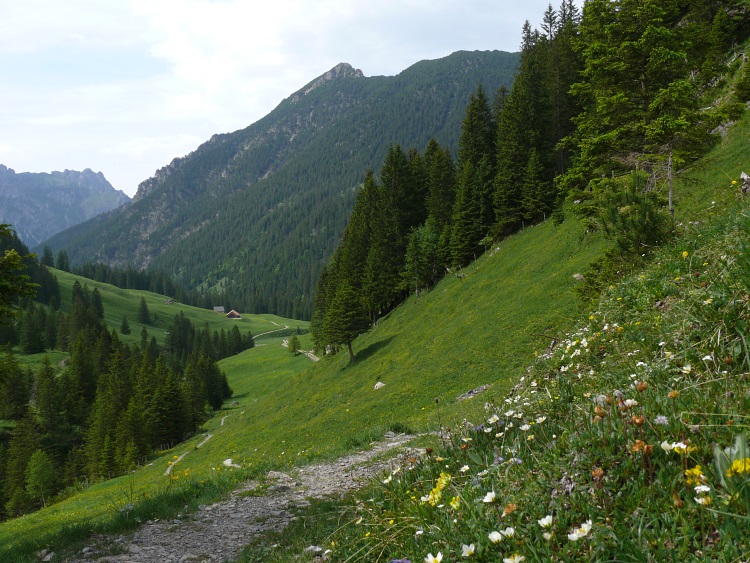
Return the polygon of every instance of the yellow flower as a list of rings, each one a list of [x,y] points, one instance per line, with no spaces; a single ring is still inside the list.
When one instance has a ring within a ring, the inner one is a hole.
[[[703,477],[701,471],[701,466],[697,464],[694,468],[686,470],[684,473],[688,484],[691,485],[700,485],[702,481],[701,478]]]
[[[688,251],[683,251],[682,253],[682,257],[683,259],[687,258],[689,254]]]
[[[736,475],[740,475],[744,473],[750,473],[750,458],[745,458],[741,459],[735,459],[732,464],[732,465],[726,472],[727,477],[731,477]]]
[[[460,507],[460,497],[456,496],[453,496],[449,504],[454,510],[458,510]]]

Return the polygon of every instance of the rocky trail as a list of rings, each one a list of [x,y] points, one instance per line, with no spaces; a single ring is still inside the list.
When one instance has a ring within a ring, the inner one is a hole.
[[[268,472],[263,488],[257,481],[251,481],[233,492],[228,499],[206,506],[201,506],[198,512],[167,521],[149,521],[132,535],[115,537],[97,536],[77,557],[66,559],[70,563],[79,563],[91,561],[114,563],[154,563],[217,562],[230,561],[256,536],[270,530],[281,530],[292,521],[295,508],[309,506],[308,499],[342,495],[356,488],[366,480],[392,466],[393,455],[374,460],[382,454],[402,447],[415,436],[387,433],[383,441],[372,444],[371,449],[353,454],[331,462],[299,467],[287,473]]]

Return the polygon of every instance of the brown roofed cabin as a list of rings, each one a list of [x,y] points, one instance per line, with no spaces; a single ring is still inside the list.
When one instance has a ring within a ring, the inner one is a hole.
[[[226,314],[226,317],[232,319],[241,319],[241,318],[240,314],[236,311],[235,310],[231,310],[230,312]]]

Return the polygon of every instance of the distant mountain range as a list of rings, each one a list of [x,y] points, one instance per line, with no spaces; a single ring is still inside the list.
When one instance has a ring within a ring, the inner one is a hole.
[[[309,318],[313,307],[311,298],[320,269],[335,249],[354,202],[358,186],[368,169],[379,169],[390,143],[423,151],[430,137],[456,151],[467,102],[480,83],[491,96],[500,86],[510,87],[519,62],[519,54],[494,51],[461,52],[441,59],[416,63],[396,76],[367,77],[347,63],[339,64],[282,101],[271,113],[243,130],[214,136],[184,158],[177,158],[141,184],[132,203],[62,232],[46,242],[56,251],[65,247],[72,264],[99,261],[115,266],[151,267],[165,271],[187,288],[210,288],[225,292],[232,307],[253,312],[274,312],[288,317]]]
[[[123,191],[117,190],[107,181],[102,173],[86,169],[82,172],[69,170],[46,173],[17,173],[12,169],[0,164],[0,222],[11,224],[23,242],[29,247],[33,247],[59,232],[92,218],[99,214],[120,207],[131,200]]]

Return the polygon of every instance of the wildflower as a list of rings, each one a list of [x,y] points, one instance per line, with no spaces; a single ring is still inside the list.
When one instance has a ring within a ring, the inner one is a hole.
[[[504,537],[509,538],[514,536],[515,534],[515,529],[512,527],[506,527],[506,529],[505,530],[501,530],[500,532]]]
[[[391,482],[392,480],[392,475],[388,475],[388,476],[385,480],[381,481],[384,483],[382,484],[387,484]]]
[[[635,386],[638,391],[641,392],[642,392],[647,389],[648,385],[647,382],[643,381],[639,381],[641,382],[637,382]]]
[[[706,493],[710,492],[711,488],[710,486],[704,485],[698,485],[694,487],[694,489],[697,494]]]
[[[552,540],[553,534],[549,532],[545,532],[544,534],[543,532],[543,538],[548,541]]]
[[[683,259],[687,258],[689,254],[688,251],[683,251],[682,253],[682,257]]]
[[[428,553],[427,557],[424,558],[425,563],[440,563],[442,560],[442,553],[438,552],[436,556],[434,556],[430,553]]]
[[[546,421],[546,417],[545,416],[541,416],[537,418],[536,421],[537,424],[541,424]]]
[[[676,442],[672,444],[672,446],[674,451],[679,454],[684,455],[692,452],[697,450],[697,446],[691,446],[687,445],[682,442]]]
[[[488,424],[494,424],[499,421],[499,417],[497,415],[493,415],[490,419],[487,420]]]
[[[598,405],[596,405],[594,411],[596,416],[603,418],[607,416],[607,410],[602,407]]]
[[[733,460],[732,466],[726,471],[726,477],[732,477],[736,475],[740,475],[744,473],[750,473],[750,457],[746,458],[738,459]]]
[[[470,467],[468,465],[464,465],[458,470],[462,473],[466,473],[465,472],[469,471]]]
[[[509,557],[503,558],[503,563],[519,563],[525,561],[525,557],[518,554],[513,554],[513,555]]]
[[[504,536],[499,532],[497,531],[493,531],[488,536],[491,542],[496,544],[503,540]]]
[[[495,502],[496,498],[496,494],[494,491],[490,491],[484,496],[483,501],[485,503],[491,503]]]
[[[462,546],[462,557],[469,557],[475,553],[475,546],[473,543],[468,545],[464,544]]]
[[[588,535],[592,527],[592,521],[590,520],[585,521],[580,527],[575,529],[568,534],[569,541],[576,541]]]
[[[626,399],[623,404],[628,408],[631,408],[638,405],[638,403],[636,400],[632,399]]]
[[[548,515],[543,518],[539,520],[538,519],[538,524],[543,528],[547,528],[551,527],[552,521],[552,515]]]
[[[712,298],[708,298],[702,302],[704,303],[702,304],[708,305],[712,303]]]
[[[514,512],[517,508],[517,504],[512,503],[508,503],[505,507],[502,515],[503,517],[508,515]]]
[[[654,419],[654,424],[659,425],[667,425],[668,423],[668,419],[666,416],[662,415],[657,415]]]
[[[460,497],[456,496],[454,496],[451,500],[449,504],[454,510],[458,510],[460,507]]]
[[[636,452],[644,451],[643,450],[646,445],[645,442],[639,439],[634,442],[631,446],[631,451],[635,453]]]
[[[711,505],[712,501],[711,497],[694,497],[695,502],[703,506],[707,506]]]
[[[676,399],[679,395],[679,391],[675,390],[671,390],[668,394],[667,397],[671,399]]]
[[[637,426],[641,426],[643,425],[645,421],[645,417],[641,415],[637,415],[639,416],[633,416],[631,417],[631,421]]]
[[[529,430],[531,428],[529,424],[525,424],[521,426],[520,429],[521,430],[525,432]]]
[[[702,474],[702,469],[700,465],[696,465],[694,468],[685,470],[684,475],[685,473],[686,480],[689,485],[700,485],[705,478]]]
[[[692,367],[690,364],[688,364],[682,368],[682,373],[688,374],[691,373],[693,368]]]

